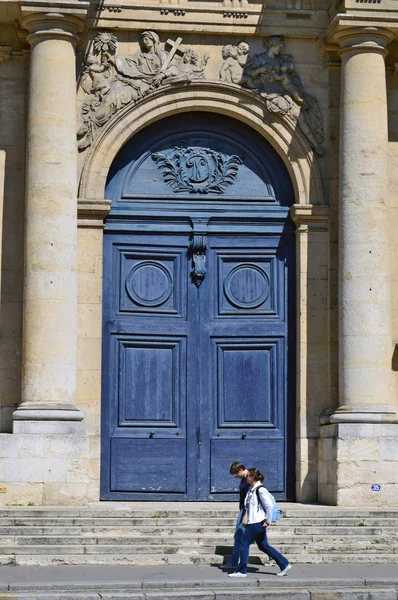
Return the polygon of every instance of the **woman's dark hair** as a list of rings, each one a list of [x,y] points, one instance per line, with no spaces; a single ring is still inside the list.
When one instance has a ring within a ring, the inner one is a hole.
[[[241,470],[245,470],[245,467],[243,463],[237,461],[233,463],[232,464],[230,468],[230,474],[233,475],[238,474]]]
[[[249,476],[251,476],[257,481],[263,482],[264,480],[264,475],[256,468],[252,468],[248,469]]]

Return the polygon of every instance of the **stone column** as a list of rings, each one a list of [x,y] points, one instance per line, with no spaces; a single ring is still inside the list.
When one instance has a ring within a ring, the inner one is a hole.
[[[29,31],[27,38],[31,46],[26,162],[25,251],[23,340],[22,404],[14,413],[14,432],[30,433],[49,432],[71,432],[73,425],[64,422],[82,421],[83,416],[76,406],[77,304],[77,156],[76,133],[76,73],[75,48],[78,41],[77,32],[82,29],[83,21],[75,14],[46,12],[24,14],[21,25]]]
[[[334,38],[339,44],[342,63],[340,141],[339,263],[339,378],[340,394],[339,407],[330,418],[331,423],[371,423],[398,422],[394,407],[393,381],[391,367],[392,349],[390,267],[389,255],[387,150],[388,144],[385,57],[387,53],[386,46],[394,36],[389,30],[369,27],[343,30],[335,34]]]

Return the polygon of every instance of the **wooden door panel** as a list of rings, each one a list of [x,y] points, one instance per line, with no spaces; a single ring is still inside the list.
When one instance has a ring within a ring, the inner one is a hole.
[[[115,372],[119,372],[118,403],[118,427],[142,428],[157,427],[163,428],[162,435],[173,429],[185,434],[185,422],[186,404],[185,400],[186,380],[186,340],[156,336],[148,336],[144,338],[128,338],[119,341],[118,363],[115,367]]]
[[[211,477],[210,485],[211,494],[216,498],[221,495],[225,496],[236,490],[236,483],[230,475],[229,470],[231,464],[237,456],[247,468],[256,467],[265,475],[264,485],[281,497],[284,491],[284,478],[285,462],[284,439],[260,440],[252,441],[249,437],[243,440],[232,440],[212,439],[211,444]]]
[[[127,247],[119,246],[120,257],[119,300],[119,312],[145,316],[171,316],[186,317],[185,304],[183,303],[182,280],[186,258],[186,247],[177,251],[173,248],[167,249],[152,248],[135,245]]]
[[[283,339],[276,340],[228,338],[228,340],[213,340],[216,345],[217,357],[216,361],[217,369],[216,379],[217,389],[217,430],[230,429],[256,430],[256,435],[268,435],[268,428],[278,428],[278,401],[283,392],[282,367],[284,354]],[[261,428],[262,432],[257,431]]]
[[[232,253],[217,252],[218,282],[218,316],[229,316],[244,317],[278,315],[278,311],[283,311],[283,301],[278,303],[278,288],[276,258],[275,254],[259,253],[255,254],[251,252],[237,257],[236,251]]]
[[[121,437],[113,437],[111,441],[111,459],[112,463],[111,478],[111,491],[133,493],[138,494],[142,497],[147,497],[153,494],[186,494],[186,479],[183,474],[186,470],[186,441],[182,439],[149,439]]]

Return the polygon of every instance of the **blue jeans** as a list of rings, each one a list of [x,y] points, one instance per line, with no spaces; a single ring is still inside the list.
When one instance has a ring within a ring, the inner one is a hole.
[[[236,528],[234,536],[234,544],[233,551],[231,557],[231,565],[237,566],[239,562],[240,554],[240,550],[242,538],[245,531],[245,528],[241,525],[241,521],[243,510],[240,510],[237,520],[236,524]]]
[[[256,523],[254,524],[249,524],[246,528],[242,538],[240,553],[240,561],[237,570],[243,573],[247,573],[248,559],[249,558],[250,544],[255,541],[259,549],[263,552],[267,554],[270,558],[274,559],[282,571],[290,562],[274,548],[268,544],[266,528],[264,528],[262,523]]]

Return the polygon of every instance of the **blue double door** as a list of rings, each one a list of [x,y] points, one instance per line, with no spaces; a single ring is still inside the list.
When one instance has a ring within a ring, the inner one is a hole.
[[[275,230],[251,223],[247,228],[235,221],[207,232],[205,253],[200,258],[201,278],[195,276],[191,231],[140,231],[132,226],[109,228],[104,239],[104,292],[102,452],[102,499],[226,500],[236,497],[236,481],[228,474],[231,463],[238,459],[248,467],[257,466],[266,476],[265,484],[280,499],[287,499],[294,469],[292,453],[294,404],[293,303],[294,233],[279,226]]]

